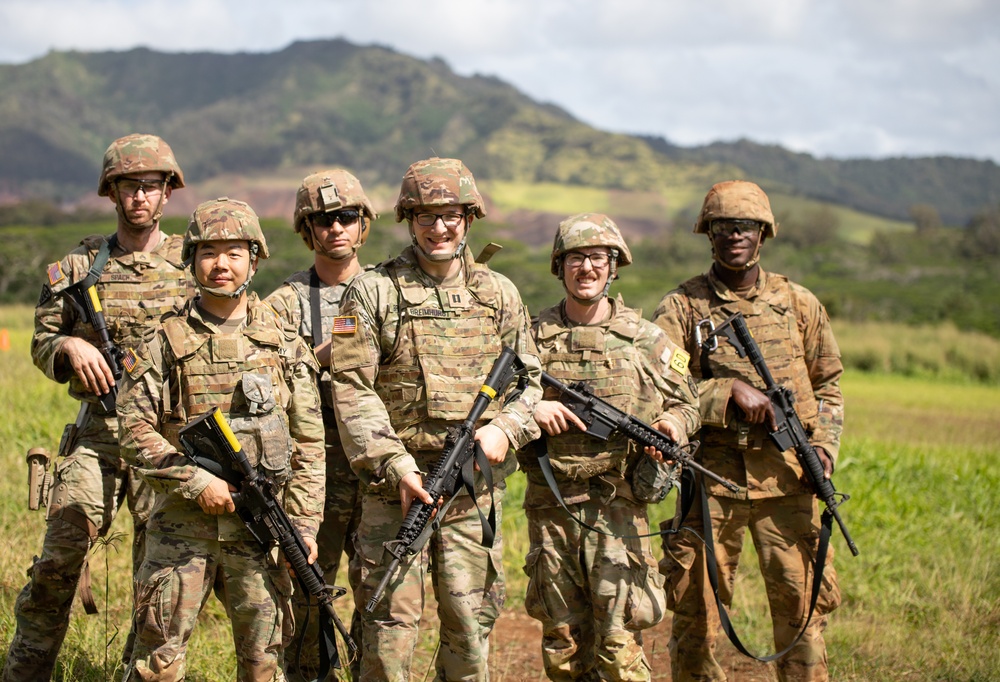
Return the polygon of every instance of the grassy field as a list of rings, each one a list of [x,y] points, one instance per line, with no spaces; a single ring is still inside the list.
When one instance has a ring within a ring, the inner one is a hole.
[[[995,440],[1000,422],[1000,388],[995,383],[850,371],[843,381],[847,402],[846,436],[836,476],[837,488],[852,495],[841,510],[862,554],[852,559],[838,534],[833,538],[844,599],[827,632],[832,679],[868,681],[925,680],[980,682],[1000,679],[1000,448]],[[5,419],[0,422],[0,464],[7,474],[0,481],[0,527],[7,550],[0,553],[0,660],[14,631],[13,606],[32,556],[40,551],[44,527],[44,513],[27,511],[25,451],[40,444],[54,450],[64,423],[73,417],[74,405],[63,388],[45,379],[29,361],[30,307],[0,307],[0,329],[7,330],[11,350],[0,352],[0,391]],[[94,550],[91,559],[95,594],[102,613],[87,617],[77,605],[62,652],[56,680],[112,680],[129,618],[129,519],[121,514],[112,531],[121,537]],[[190,648],[189,681],[233,680],[234,666],[228,623],[214,598],[203,614]],[[505,552],[510,598],[498,631],[518,621],[526,581],[521,569],[528,542],[519,508],[524,478],[512,477],[504,521]],[[765,601],[751,550],[745,558],[737,589],[735,621],[745,642],[759,652],[770,651]],[[860,330],[837,324],[845,355],[855,351],[856,341],[903,330]],[[414,669],[422,673],[429,664],[435,643],[433,631],[427,630]],[[495,679],[524,679],[521,673],[495,666]],[[650,511],[655,520],[672,514],[671,499]],[[520,648],[536,650],[539,642],[526,630]],[[657,658],[657,679],[665,679],[665,658]]]

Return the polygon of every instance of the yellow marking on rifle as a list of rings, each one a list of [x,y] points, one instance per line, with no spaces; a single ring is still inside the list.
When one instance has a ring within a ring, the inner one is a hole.
[[[92,285],[87,291],[92,303],[93,309],[97,313],[102,312],[102,308],[98,294],[95,286]]]
[[[484,384],[482,387],[480,392],[484,394],[492,400],[496,397],[496,390],[489,386]]]
[[[241,448],[240,444],[218,407],[216,407],[212,415],[215,422],[216,422],[225,438],[229,443],[234,452],[239,452]]]

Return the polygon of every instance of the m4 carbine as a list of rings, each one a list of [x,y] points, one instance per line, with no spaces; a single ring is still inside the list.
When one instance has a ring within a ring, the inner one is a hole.
[[[419,552],[429,537],[434,527],[427,524],[444,496],[454,496],[461,488],[463,481],[471,488],[472,462],[477,461],[484,476],[490,476],[489,465],[474,439],[475,426],[491,402],[503,394],[516,375],[522,377],[517,389],[521,391],[527,380],[524,365],[513,350],[505,346],[488,375],[466,419],[448,438],[443,452],[423,482],[423,488],[435,501],[430,505],[415,498],[402,523],[395,539],[385,543],[386,554],[392,557],[386,572],[366,606],[366,612],[372,613],[401,562],[408,556]],[[492,546],[493,530],[484,522],[484,545]],[[492,487],[491,476],[486,482]],[[467,469],[463,478],[463,468]]]
[[[333,602],[347,591],[343,588],[326,585],[322,569],[315,563],[308,563],[309,552],[300,534],[291,522],[279,501],[280,493],[275,483],[263,475],[250,463],[221,411],[216,406],[212,411],[188,423],[179,433],[180,441],[190,459],[196,464],[236,488],[232,495],[236,511],[258,543],[266,550],[277,544],[292,567],[299,582],[305,591],[316,598],[321,608],[321,679],[331,663],[336,668],[340,667],[335,638],[329,627],[330,623],[335,626],[353,656],[358,649],[333,607]]]
[[[108,365],[116,382],[106,394],[98,397],[106,413],[114,413],[117,395],[117,382],[121,380],[122,374],[122,352],[111,340],[103,310],[95,284],[85,286],[87,280],[82,280],[65,289],[61,294],[69,299],[76,308],[85,322],[91,326],[98,336],[99,341],[98,348]]]
[[[586,433],[606,441],[617,431],[642,447],[651,446],[660,451],[665,460],[678,462],[714,480],[733,492],[739,492],[739,486],[707,469],[695,460],[689,451],[697,448],[698,442],[691,443],[686,447],[681,447],[661,432],[635,417],[618,409],[595,395],[585,383],[577,382],[567,385],[543,371],[541,379],[542,386],[556,389],[559,401],[584,422],[587,427]]]
[[[801,422],[794,407],[794,395],[790,389],[776,383],[741,313],[737,312],[709,333],[703,342],[703,347],[710,351],[718,345],[714,337],[722,336],[733,345],[740,357],[746,357],[765,384],[764,392],[773,404],[776,429],[768,435],[781,452],[792,448],[817,496],[826,506],[826,512],[835,519],[852,554],[857,557],[859,552],[839,513],[838,506],[851,498],[847,494],[837,493],[830,479],[826,478],[822,463]]]

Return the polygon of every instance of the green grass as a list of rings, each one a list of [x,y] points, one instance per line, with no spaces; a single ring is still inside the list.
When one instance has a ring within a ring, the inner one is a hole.
[[[1000,448],[995,439],[1000,420],[1000,387],[971,381],[849,371],[843,381],[847,407],[845,438],[835,478],[837,489],[852,496],[840,509],[862,554],[853,559],[835,528],[833,541],[844,603],[830,618],[827,638],[832,679],[883,682],[901,680],[1000,681],[1000,497]],[[42,512],[27,512],[25,450],[37,444],[55,449],[63,424],[74,416],[74,404],[61,387],[45,379],[30,362],[31,307],[0,307],[0,329],[7,329],[12,348],[0,354],[0,385],[5,417],[0,423],[0,463],[7,474],[0,481],[0,525],[8,550],[0,554],[0,659],[13,633],[13,602],[25,581],[25,570],[40,547],[45,524]],[[117,547],[97,547],[91,558],[95,594],[102,615],[89,618],[76,606],[55,680],[105,680],[105,655],[113,671],[128,624],[130,519],[120,514],[112,530],[126,535]],[[218,600],[210,599],[190,645],[188,680],[205,681],[233,679],[236,671],[227,621]],[[756,652],[771,651],[766,602],[752,547],[747,547],[736,589],[735,622],[742,639]],[[528,544],[521,504],[525,478],[517,473],[510,480],[504,516],[505,564],[508,580],[508,609],[522,610],[526,579],[521,569]],[[421,672],[428,666],[437,638],[431,627],[422,638],[413,670]],[[837,323],[845,354],[855,345],[853,327]],[[672,514],[672,497],[650,511],[653,523]],[[926,329],[916,336],[926,339],[936,330]],[[524,647],[537,647],[537,641],[525,641]],[[870,338],[871,329],[857,335]]]

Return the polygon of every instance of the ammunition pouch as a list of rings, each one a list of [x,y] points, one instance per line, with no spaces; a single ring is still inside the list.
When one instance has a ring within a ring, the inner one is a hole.
[[[34,511],[41,507],[46,506],[52,481],[52,477],[48,470],[51,459],[49,452],[44,447],[36,447],[28,450],[26,458],[28,466],[28,483],[29,487],[28,498],[28,509]],[[70,426],[75,428],[75,424]]]
[[[657,462],[644,453],[639,453],[637,460],[631,471],[630,480],[633,495],[638,501],[649,504],[657,504],[665,498],[672,488],[680,486],[680,473],[681,469],[680,464],[668,465],[664,462]]]

